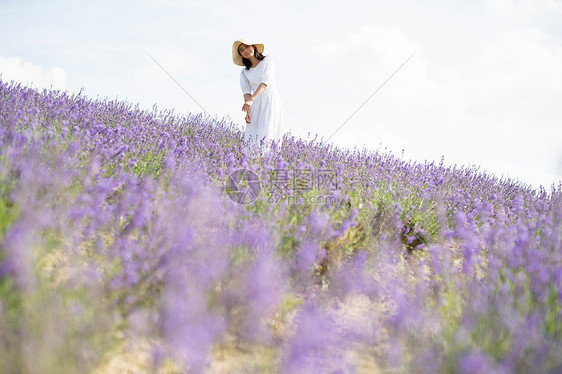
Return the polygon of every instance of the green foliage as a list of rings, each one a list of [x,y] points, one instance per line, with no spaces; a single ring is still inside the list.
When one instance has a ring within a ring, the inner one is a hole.
[[[560,300],[559,294],[554,286],[549,286],[548,298],[545,307],[546,311],[545,326],[546,331],[555,339],[560,340],[562,337],[562,324],[559,322],[562,318],[562,304]]]
[[[10,199],[0,196],[0,240],[3,238],[7,230],[13,222],[15,222],[19,216],[20,212],[19,205],[12,203]]]
[[[138,156],[138,160],[133,168],[133,172],[138,175],[149,175],[155,178],[159,176],[161,168],[162,168],[163,158],[166,153],[166,150],[163,150],[159,152],[150,151]]]

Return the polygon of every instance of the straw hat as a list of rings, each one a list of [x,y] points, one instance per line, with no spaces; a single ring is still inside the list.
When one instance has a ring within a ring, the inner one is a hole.
[[[255,43],[245,38],[244,38],[236,40],[233,44],[232,49],[232,53],[233,61],[236,65],[243,66],[242,57],[238,52],[238,47],[239,49],[240,44],[252,45],[256,47],[256,48],[259,53],[263,53],[264,49],[264,44],[259,43]]]

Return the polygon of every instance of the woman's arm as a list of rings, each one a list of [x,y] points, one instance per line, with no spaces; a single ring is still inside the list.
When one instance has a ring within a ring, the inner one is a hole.
[[[242,108],[243,111],[249,111],[252,104],[255,99],[264,91],[267,86],[265,83],[260,83],[260,84],[256,90],[252,95],[246,94],[245,93],[244,98],[245,102]]]
[[[242,110],[245,111],[246,111],[246,115],[245,119],[246,123],[251,123],[251,113],[249,109],[248,110],[244,110],[244,106]],[[245,102],[251,100],[251,95],[249,94],[244,94],[244,100]]]

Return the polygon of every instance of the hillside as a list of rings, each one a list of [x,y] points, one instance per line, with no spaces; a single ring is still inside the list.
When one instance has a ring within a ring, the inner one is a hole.
[[[126,102],[93,99],[58,91],[40,91],[0,80],[0,365],[6,373],[161,372],[218,373],[241,372],[325,373],[420,372],[497,373],[560,372],[562,368],[562,186],[535,190],[524,184],[465,167],[403,161],[389,153],[343,149],[311,139],[297,139],[289,134],[265,156],[246,146],[236,124],[200,115],[181,115],[168,111],[145,111]]]

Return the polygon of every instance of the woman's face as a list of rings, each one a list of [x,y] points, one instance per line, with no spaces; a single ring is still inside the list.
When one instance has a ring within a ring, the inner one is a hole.
[[[253,45],[240,44],[238,48],[238,51],[240,55],[244,58],[248,59],[252,56],[254,55],[254,51],[255,49]]]

